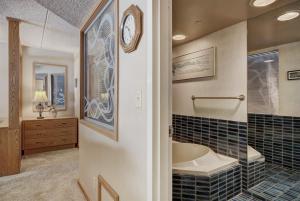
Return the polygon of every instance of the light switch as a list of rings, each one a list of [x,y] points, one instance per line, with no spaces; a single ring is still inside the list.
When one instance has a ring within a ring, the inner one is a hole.
[[[135,99],[136,103],[136,107],[139,112],[142,108],[142,90],[137,90],[136,93],[136,101]]]

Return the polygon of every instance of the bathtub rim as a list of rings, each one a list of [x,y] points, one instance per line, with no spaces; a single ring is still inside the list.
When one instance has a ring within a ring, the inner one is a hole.
[[[172,168],[172,173],[179,174],[183,174],[197,176],[210,177],[216,174],[220,174],[221,172],[225,172],[232,168],[233,169],[240,165],[241,168],[241,164],[237,161],[232,164],[229,164],[224,167],[216,169],[216,170],[209,172],[203,172],[195,170],[187,170],[176,168]]]
[[[207,154],[212,152],[218,156],[219,157],[229,158],[234,161],[230,163],[222,166],[210,171],[206,171],[192,170],[187,169],[183,167],[174,167],[175,164],[179,165],[184,163],[191,162],[198,159],[197,157],[196,159],[178,163],[173,164],[173,161],[172,164],[172,169],[173,173],[183,174],[187,174],[199,176],[208,176],[216,174],[220,172],[225,171],[231,168],[242,164],[239,163],[239,159],[238,159],[228,156],[214,152],[209,146],[199,144],[195,144],[197,145],[207,147],[209,151]],[[194,143],[182,142],[174,141],[173,139],[172,143],[179,143],[195,145]]]

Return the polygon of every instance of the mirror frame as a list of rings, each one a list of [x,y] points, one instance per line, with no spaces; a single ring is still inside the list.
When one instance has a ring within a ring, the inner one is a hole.
[[[36,70],[38,64],[42,65],[46,65],[52,67],[50,66],[57,67],[63,67],[65,69],[65,73],[64,86],[65,104],[64,108],[54,108],[58,111],[67,111],[68,105],[68,88],[67,84],[68,76],[68,67],[67,65],[57,64],[49,63],[37,62],[33,62],[32,85],[32,101],[34,98],[34,94],[36,86],[35,82],[36,82],[35,78],[35,74]],[[36,111],[35,106],[33,102],[33,112],[37,112],[37,109]],[[48,84],[49,86],[49,83]],[[48,97],[48,94],[47,95]],[[48,98],[49,100],[49,97]]]

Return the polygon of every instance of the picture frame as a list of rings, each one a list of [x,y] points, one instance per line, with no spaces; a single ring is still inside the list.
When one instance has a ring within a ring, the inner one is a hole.
[[[118,0],[102,0],[98,5],[92,14],[82,28],[80,32],[80,117],[80,122],[98,133],[117,141],[118,141],[118,81],[119,59],[119,32],[118,28],[119,22],[119,4]]]
[[[287,74],[287,80],[300,80],[300,70],[295,70],[291,71],[288,71]]]
[[[172,67],[173,73],[173,81],[178,81],[192,79],[210,77],[214,77],[216,72],[215,71],[216,66],[215,62],[216,48],[214,47],[210,47],[212,48],[202,49],[197,51],[184,54],[173,58],[173,63]]]

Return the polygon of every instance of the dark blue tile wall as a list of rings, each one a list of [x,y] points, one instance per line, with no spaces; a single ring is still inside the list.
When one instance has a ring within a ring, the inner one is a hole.
[[[173,139],[180,142],[185,142],[189,143],[202,144],[208,146],[216,152],[225,155],[235,158],[240,159],[247,159],[247,123],[243,122],[229,121],[225,120],[213,119],[198,117],[187,116],[179,115],[173,115],[173,122],[174,132]]]
[[[173,125],[174,131],[173,140],[181,142],[189,143],[202,144],[208,146],[213,150],[218,153],[239,159],[239,161],[242,166],[242,179],[243,189],[247,189],[247,147],[248,142],[247,129],[247,123],[243,122],[230,121],[224,120],[190,116],[178,115],[173,114]]]
[[[295,169],[300,169],[300,117],[280,116],[275,115],[253,114],[248,114],[248,140],[250,145],[257,150],[263,155],[265,156],[267,162],[280,165],[284,167]]]
[[[214,174],[210,176],[199,176],[189,175],[178,173],[173,173],[173,201],[226,201],[233,197],[237,195],[241,192],[241,166],[237,165],[221,172]]]
[[[265,159],[262,155],[260,158],[250,162],[248,162],[247,175],[248,176],[247,189],[248,189],[264,181],[265,177]]]

